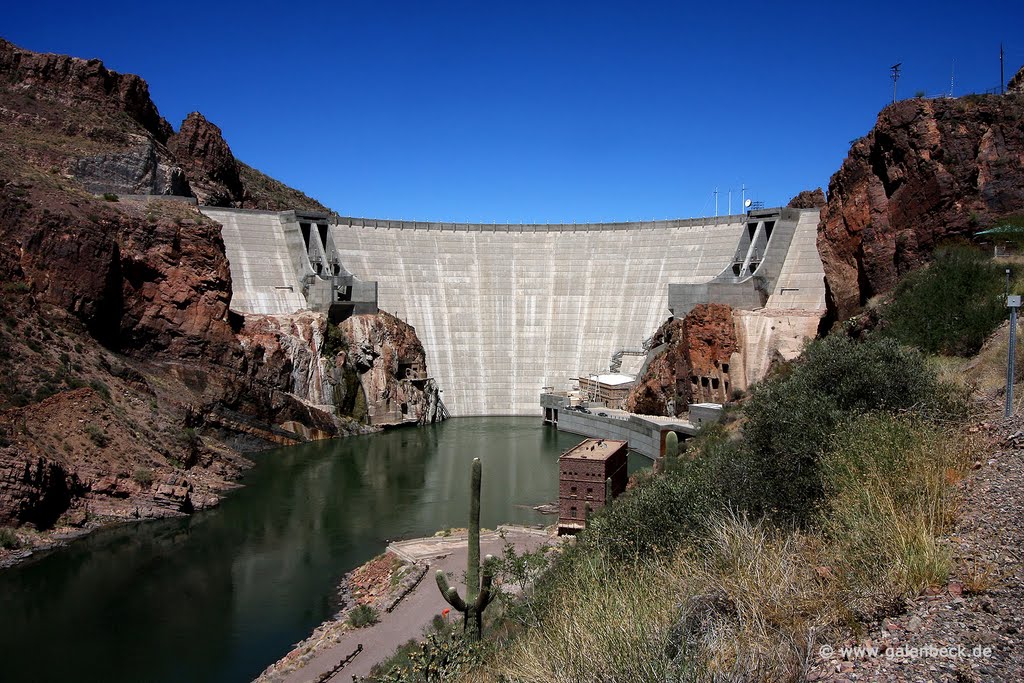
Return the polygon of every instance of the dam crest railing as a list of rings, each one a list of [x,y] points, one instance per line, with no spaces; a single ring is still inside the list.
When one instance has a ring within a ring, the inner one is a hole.
[[[703,218],[675,219],[602,223],[566,223],[558,224],[536,223],[462,223],[373,219],[332,215],[327,217],[333,224],[356,227],[384,229],[466,232],[555,232],[600,231],[677,228],[682,227],[705,227],[723,225],[734,225],[748,219],[743,214]]]

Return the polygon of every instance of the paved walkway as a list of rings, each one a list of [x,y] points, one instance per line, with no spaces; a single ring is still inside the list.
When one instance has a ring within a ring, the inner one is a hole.
[[[449,606],[442,597],[434,579],[435,572],[439,569],[451,573],[454,585],[458,585],[460,594],[465,596],[465,588],[461,578],[466,569],[467,553],[466,533],[448,537],[426,538],[392,543],[387,549],[406,561],[419,561],[428,565],[427,573],[414,590],[402,600],[392,613],[381,613],[379,622],[372,626],[346,632],[340,642],[320,652],[304,667],[292,672],[283,680],[287,683],[309,683],[335,666],[362,644],[363,650],[354,660],[331,678],[332,683],[351,681],[353,676],[366,676],[373,666],[389,657],[398,646],[413,638],[419,638],[433,617]],[[543,531],[520,527],[499,527],[519,552],[535,550],[542,545],[556,540]],[[481,556],[488,554],[501,556],[504,544],[497,532],[481,533]]]

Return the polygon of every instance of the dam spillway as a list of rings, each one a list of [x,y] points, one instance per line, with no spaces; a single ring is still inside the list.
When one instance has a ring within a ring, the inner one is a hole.
[[[504,225],[409,222],[205,208],[204,213],[221,222],[238,303],[231,306],[244,313],[287,313],[297,305],[299,291],[312,306],[325,267],[364,294],[376,282],[375,304],[414,326],[425,349],[429,374],[437,380],[451,415],[540,415],[538,396],[545,387],[567,388],[574,378],[606,370],[615,350],[639,348],[670,315],[670,284],[680,291],[742,306],[756,295],[752,284],[740,290],[730,270],[761,239],[762,270],[774,269],[765,295],[791,306],[824,307],[821,267],[812,243],[818,212],[791,211],[766,238],[747,215],[702,219],[587,225]],[[791,255],[790,244],[811,245]],[[299,270],[288,271],[287,261]]]

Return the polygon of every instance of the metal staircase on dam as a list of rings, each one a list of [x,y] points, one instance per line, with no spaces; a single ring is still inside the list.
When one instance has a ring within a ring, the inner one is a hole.
[[[624,356],[647,356],[653,346],[654,334],[643,341],[641,349],[619,349],[612,354],[609,366],[609,372],[613,374],[620,372]]]

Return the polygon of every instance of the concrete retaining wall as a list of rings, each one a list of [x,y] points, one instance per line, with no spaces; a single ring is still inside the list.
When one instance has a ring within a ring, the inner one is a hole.
[[[656,460],[661,454],[662,432],[675,431],[690,435],[695,434],[697,430],[691,425],[677,422],[675,429],[651,420],[635,415],[624,416],[618,415],[601,416],[595,413],[585,413],[569,410],[559,410],[556,427],[560,430],[588,437],[627,441],[630,449]]]

